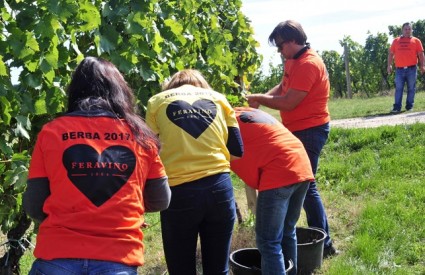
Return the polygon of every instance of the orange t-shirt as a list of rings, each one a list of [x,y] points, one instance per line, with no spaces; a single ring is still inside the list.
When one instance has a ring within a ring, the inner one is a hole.
[[[314,179],[310,162],[307,154],[302,143],[288,130],[278,121],[270,115],[260,110],[251,108],[235,108],[236,115],[239,125],[244,146],[244,153],[241,159],[231,161],[231,168],[245,183],[251,187],[262,191],[286,186],[305,181]]]
[[[400,36],[393,40],[390,50],[394,54],[395,64],[396,67],[402,67],[413,66],[417,64],[418,59],[417,54],[424,51],[421,41],[415,37],[404,37]]]
[[[43,210],[48,216],[40,225],[34,256],[47,260],[58,258],[81,258],[111,261],[137,266],[143,264],[143,235],[140,227],[143,221],[144,208],[143,197],[145,180],[165,177],[165,171],[156,149],[146,150],[134,141],[133,135],[127,124],[123,120],[115,119],[111,113],[98,111],[90,112],[75,112],[56,119],[44,126],[38,136],[31,160],[28,180],[35,184],[39,181],[48,181],[51,193],[44,203]]]
[[[280,111],[283,124],[292,132],[298,131],[325,124],[330,121],[330,117],[328,109],[328,104],[330,85],[326,68],[324,63],[318,54],[313,49],[309,49],[297,59],[288,59],[285,64],[281,95],[283,95],[291,88],[307,92],[306,96],[297,107],[290,111]]]

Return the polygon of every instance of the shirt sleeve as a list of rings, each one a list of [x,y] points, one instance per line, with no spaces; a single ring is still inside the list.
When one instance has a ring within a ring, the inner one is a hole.
[[[239,128],[234,109],[232,108],[230,104],[227,100],[224,95],[222,95],[223,97],[222,102],[222,106],[226,115],[226,121],[227,127],[234,127]]]
[[[292,74],[292,83],[290,87],[289,88],[307,92],[311,91],[311,89],[317,80],[319,71],[316,64],[310,62],[306,62],[302,64],[296,69],[298,71],[293,73]]]
[[[41,147],[41,145],[43,138],[43,131],[41,131],[37,138],[37,139],[32,155],[29,168],[29,172],[28,177],[29,179],[34,178],[42,178],[47,177],[47,176],[43,154]]]
[[[236,157],[242,157],[244,149],[243,147],[243,143],[241,135],[239,128],[235,127],[228,127],[229,135],[228,140],[226,146],[228,149],[230,154]]]
[[[23,207],[26,213],[34,220],[38,222],[42,222],[47,216],[43,211],[43,207],[46,200],[50,195],[49,179],[45,178],[34,178],[28,180],[26,189],[23,195],[22,204],[23,202]]]
[[[390,51],[391,53],[395,53],[395,51],[396,39],[394,40],[393,41],[390,47]]]
[[[143,193],[143,199],[145,207],[146,212],[152,212],[161,211],[167,209],[169,205],[171,198],[171,191],[168,182],[167,177],[162,177],[160,178],[147,180],[145,186]]]
[[[419,39],[416,40],[417,52],[419,53],[424,51],[422,43]]]
[[[150,168],[148,172],[147,179],[154,179],[159,178],[166,177],[166,174],[164,166],[157,151],[153,149],[152,154],[152,162]]]

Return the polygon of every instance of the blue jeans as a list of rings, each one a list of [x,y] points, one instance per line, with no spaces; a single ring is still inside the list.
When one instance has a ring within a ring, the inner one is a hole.
[[[407,111],[413,108],[416,87],[417,71],[417,66],[411,67],[405,69],[403,68],[396,68],[395,83],[396,88],[395,93],[395,102],[392,109],[399,111],[401,110],[403,93],[405,83],[407,83],[407,93],[406,104],[405,106]]]
[[[327,235],[325,239],[324,246],[329,247],[332,243],[330,235],[326,212],[316,185],[316,181],[311,181],[304,202],[304,209],[306,213],[307,222],[310,227],[315,227],[323,229]],[[325,124],[299,131],[293,133],[303,144],[309,157],[313,172],[316,176],[320,153],[327,140],[330,130],[329,122]]]
[[[169,208],[161,212],[161,225],[164,251],[169,275],[196,275],[196,254],[198,235],[200,236],[202,259],[203,274],[228,274],[229,270],[228,266],[232,233],[236,216],[236,210],[232,184],[229,173],[222,173],[172,187],[171,188],[172,195]]]
[[[258,194],[256,214],[256,243],[261,255],[261,271],[263,275],[285,275],[285,261],[292,259],[294,267],[289,274],[297,274],[297,251],[296,224],[299,218],[304,199],[309,185],[308,182],[305,182],[283,187],[262,191]]]
[[[129,266],[121,263],[106,261],[95,260],[85,259],[58,259],[48,260],[36,259],[33,264],[31,269],[28,275],[58,275],[56,274],[65,275],[137,275],[137,266]]]

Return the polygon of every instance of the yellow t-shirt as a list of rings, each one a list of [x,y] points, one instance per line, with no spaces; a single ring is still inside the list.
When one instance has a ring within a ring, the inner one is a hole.
[[[239,127],[234,112],[223,94],[211,90],[187,85],[178,88],[165,91],[153,96],[148,102],[146,121],[153,131],[158,134],[162,144],[160,155],[166,170],[170,186],[174,186],[219,173],[230,171],[230,155],[226,145],[228,137],[228,127]]]

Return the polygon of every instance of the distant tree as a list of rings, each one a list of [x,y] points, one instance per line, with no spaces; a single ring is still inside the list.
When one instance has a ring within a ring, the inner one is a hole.
[[[363,63],[363,56],[364,50],[363,46],[356,42],[352,40],[351,36],[345,36],[343,39],[339,41],[342,48],[345,44],[348,50],[349,71],[351,78],[351,87],[353,94],[357,94],[362,93],[362,89],[364,88],[366,82],[367,74],[364,70],[366,64]],[[343,58],[345,58],[344,55],[343,53]]]
[[[329,74],[329,78],[331,87],[331,96],[338,98],[343,98],[347,96],[346,91],[346,81],[345,74],[344,61],[342,57],[338,52],[334,51],[324,51],[320,54],[326,66],[327,70]]]
[[[268,74],[264,74],[263,70],[257,70],[257,71],[254,76],[252,83],[251,83],[249,88],[249,92],[254,93],[264,93],[274,87],[282,81],[283,72],[284,68],[283,64],[279,64],[275,66],[271,63],[269,63],[269,70]]]
[[[387,61],[389,44],[388,41],[388,35],[383,33],[377,33],[377,35],[373,35],[368,32],[364,49],[364,54],[363,58],[365,66],[364,70],[367,75],[367,80],[365,85],[363,85],[364,89],[370,94],[375,94],[379,91],[388,91],[391,87],[390,80],[389,76],[387,72]]]

